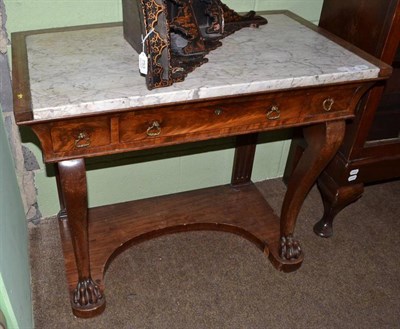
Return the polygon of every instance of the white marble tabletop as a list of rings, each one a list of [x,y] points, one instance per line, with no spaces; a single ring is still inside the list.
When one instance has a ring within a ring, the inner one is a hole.
[[[283,14],[265,15],[269,23],[259,28],[245,28],[222,40],[223,45],[206,56],[210,60],[188,75],[184,82],[176,83],[169,87],[149,91],[146,87],[145,78],[140,75],[138,69],[138,55],[124,39],[122,27],[109,27],[76,31],[59,32],[31,35],[27,37],[28,62],[34,119],[49,119],[81,114],[174,102],[214,97],[334,83],[361,79],[376,78],[380,69],[361,58]]]

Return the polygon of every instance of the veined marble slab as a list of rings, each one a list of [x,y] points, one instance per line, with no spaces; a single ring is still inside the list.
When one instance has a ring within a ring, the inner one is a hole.
[[[188,75],[184,82],[176,83],[171,86],[150,91],[146,88],[145,79],[138,72],[138,55],[123,38],[122,27],[112,27],[32,35],[27,37],[28,60],[33,111],[35,119],[48,119],[111,110],[214,97],[309,86],[371,78],[377,78],[380,69],[285,15],[265,15],[269,23],[257,29],[245,28],[222,40],[223,45],[206,56],[210,60]]]

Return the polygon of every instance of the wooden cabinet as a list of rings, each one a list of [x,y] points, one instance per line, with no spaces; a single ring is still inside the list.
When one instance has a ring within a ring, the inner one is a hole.
[[[344,141],[338,153],[321,175],[318,181],[324,204],[325,211],[322,219],[315,225],[314,230],[317,234],[323,237],[328,237],[333,234],[332,223],[335,216],[345,207],[356,200],[363,194],[364,184],[400,177],[400,51],[399,47],[400,33],[400,0],[324,0],[319,26],[350,42],[363,50],[393,66],[393,74],[387,83],[383,82],[374,87],[359,103],[355,119],[346,126],[346,133]],[[293,141],[285,176],[290,175],[291,169],[301,151],[301,142]]]

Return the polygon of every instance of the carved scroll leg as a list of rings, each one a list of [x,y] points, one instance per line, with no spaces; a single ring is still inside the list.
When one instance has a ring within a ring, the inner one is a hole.
[[[67,215],[65,205],[64,197],[62,189],[61,182],[58,165],[56,164],[54,168],[58,194],[60,209],[59,213],[57,214],[57,218],[60,220],[67,220]]]
[[[63,161],[58,164],[59,169],[60,181],[68,218],[68,224],[71,236],[72,242],[78,274],[78,283],[76,289],[71,292],[71,302],[74,315],[81,317],[91,317],[100,313],[105,309],[105,299],[96,283],[92,280],[90,270],[88,230],[87,186],[85,165],[83,158],[78,160]]]
[[[361,183],[344,186],[340,186],[324,171],[318,179],[318,185],[322,198],[324,206],[324,214],[321,220],[314,225],[314,232],[321,237],[329,237],[333,235],[333,221],[336,215],[349,204],[359,199],[364,191],[364,185]]]
[[[281,235],[280,256],[282,260],[297,262],[302,256],[302,251],[299,242],[293,238],[294,230],[298,214],[305,198],[314,183],[321,172],[337,151],[343,139],[345,130],[345,121],[338,121],[328,122],[310,126],[304,128],[304,136],[307,143],[307,147],[300,159],[289,181],[281,212]]]

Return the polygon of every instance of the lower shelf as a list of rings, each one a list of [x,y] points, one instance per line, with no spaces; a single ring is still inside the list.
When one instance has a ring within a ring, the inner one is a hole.
[[[303,256],[293,261],[287,261],[280,259],[279,254],[280,226],[279,219],[254,185],[249,184],[243,186],[235,187],[227,185],[135,201],[93,208],[89,209],[89,244],[91,271],[92,277],[104,292],[104,277],[106,269],[112,260],[120,253],[136,243],[165,234],[170,233],[194,230],[216,230],[234,233],[242,236],[253,242],[266,254],[277,269],[289,272],[297,269],[302,264]],[[77,270],[67,221],[60,221],[60,230],[65,262],[67,278],[70,291],[74,290],[78,281]]]

